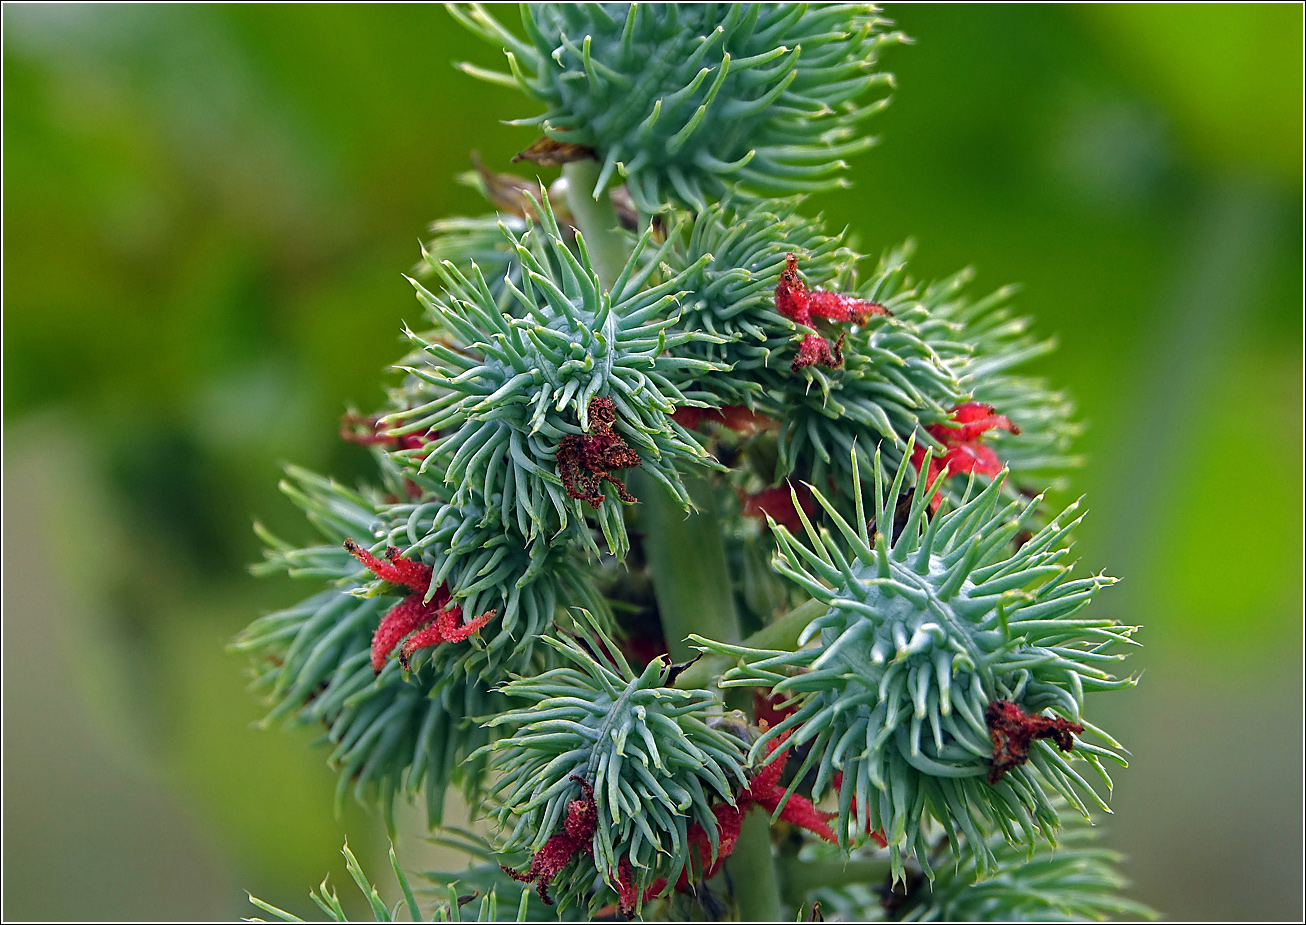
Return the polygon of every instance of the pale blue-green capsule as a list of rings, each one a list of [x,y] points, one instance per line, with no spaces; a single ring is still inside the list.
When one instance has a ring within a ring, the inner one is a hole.
[[[648,215],[672,201],[700,209],[732,190],[771,195],[829,189],[843,184],[844,159],[873,145],[873,138],[859,134],[860,121],[884,104],[868,98],[875,85],[891,83],[891,76],[874,71],[883,46],[902,40],[869,4],[712,4],[523,4],[524,41],[500,25],[482,8],[452,9],[454,17],[507,54],[509,75],[464,66],[471,75],[520,89],[545,106],[545,113],[518,123],[539,126],[548,137],[594,149],[602,163],[595,196],[617,175],[623,178],[637,207]]]
[[[701,446],[668,415],[678,406],[704,404],[684,394],[677,383],[715,368],[710,362],[672,354],[692,340],[714,340],[709,334],[675,330],[683,277],[696,266],[651,282],[674,238],[655,251],[650,230],[640,237],[626,266],[610,289],[602,286],[591,264],[583,236],[576,235],[574,252],[559,228],[547,197],[541,193],[540,222],[520,237],[507,227],[500,228],[520,269],[517,280],[507,276],[502,283],[511,303],[509,312],[473,262],[470,275],[448,261],[439,267],[445,290],[438,294],[415,282],[420,300],[439,327],[432,334],[410,334],[417,349],[406,368],[412,378],[401,407],[381,420],[394,435],[434,433],[427,443],[391,454],[414,476],[431,480],[458,507],[480,499],[500,523],[516,531],[536,553],[558,542],[574,540],[598,554],[587,517],[594,516],[611,551],[621,557],[627,548],[621,493],[612,482],[599,483],[604,502],[596,506],[566,483],[558,456],[564,440],[591,433],[590,409],[595,399],[612,403],[614,431],[638,457],[640,469],[689,507],[680,468],[715,465]],[[443,332],[451,333],[460,343],[452,347]]]
[[[775,738],[814,743],[800,774],[815,768],[818,800],[841,773],[839,833],[845,844],[883,830],[897,877],[932,815],[952,838],[964,832],[982,873],[994,869],[992,850],[974,829],[973,812],[979,811],[1012,836],[1037,832],[1052,838],[1057,824],[1053,793],[1084,813],[1088,802],[1106,806],[1075,767],[1086,761],[1100,773],[1103,757],[1125,763],[1108,742],[1062,753],[1046,740],[1035,741],[1026,763],[1006,769],[993,785],[987,782],[993,753],[986,713],[993,701],[1008,700],[1030,716],[1046,712],[1080,724],[1085,691],[1131,687],[1133,678],[1114,679],[1103,666],[1123,656],[1103,651],[1109,644],[1129,644],[1135,628],[1082,617],[1080,610],[1109,579],[1098,576],[1072,580],[1063,563],[1070,551],[1059,543],[1078,516],[1073,505],[1017,548],[1011,540],[1033,517],[1037,500],[1002,503],[1001,475],[960,504],[929,513],[942,481],[915,493],[904,527],[892,543],[880,530],[872,537],[865,518],[851,525],[821,492],[812,490],[832,529],[817,530],[805,516],[806,542],[776,524],[777,571],[795,580],[829,608],[805,629],[797,652],[775,655],[695,638],[700,645],[744,660],[722,678],[724,686],[761,685],[794,695],[797,711],[766,732],[752,748],[755,757]],[[891,484],[886,485],[878,452],[873,459],[874,523],[884,525],[903,489],[914,481],[910,439]],[[855,510],[865,512],[859,467],[853,456],[850,492]],[[788,667],[790,677],[776,682],[777,670]],[[862,792],[866,780],[880,795]]]

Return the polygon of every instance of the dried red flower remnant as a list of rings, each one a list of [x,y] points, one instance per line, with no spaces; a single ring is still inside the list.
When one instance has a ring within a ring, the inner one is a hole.
[[[793,372],[818,364],[834,369],[842,367],[843,363],[842,347],[846,335],[841,334],[832,346],[826,338],[816,334],[808,334],[802,340],[798,354],[790,364]]]
[[[554,167],[587,159],[596,160],[598,156],[594,149],[574,143],[558,141],[547,136],[541,138],[511,159],[514,164],[525,159],[539,166]]]
[[[1062,751],[1070,751],[1074,745],[1074,735],[1083,734],[1084,727],[1064,719],[1027,714],[1016,705],[1004,700],[990,702],[985,712],[985,718],[994,747],[991,766],[986,780],[992,785],[997,783],[1007,771],[1028,761],[1028,751],[1034,740],[1051,738]]]
[[[755,494],[749,495],[736,488],[736,492],[741,504],[741,513],[745,516],[764,518],[768,516],[778,524],[785,527],[792,533],[802,530],[802,522],[793,500],[795,493],[803,513],[810,516],[816,507],[810,491],[805,484],[787,481],[782,485],[769,488]]]
[[[590,430],[588,434],[563,436],[556,455],[560,480],[570,497],[588,502],[592,507],[599,507],[605,499],[601,485],[606,481],[614,485],[621,500],[631,504],[637,500],[612,473],[617,470],[631,468],[641,464],[640,458],[613,429],[616,415],[612,399],[605,397],[597,397],[590,400],[588,407]]]
[[[563,830],[549,838],[543,847],[533,856],[526,873],[501,865],[502,869],[518,882],[534,883],[541,899],[548,905],[553,904],[548,892],[548,886],[556,875],[578,854],[592,854],[592,841],[598,818],[593,787],[581,777],[574,775],[570,778],[580,785],[584,794],[583,798],[569,801]],[[628,861],[625,869],[629,872]]]
[[[632,866],[626,857],[619,860],[616,878],[616,889],[619,899],[618,908],[622,915],[628,918],[634,916],[638,903],[638,890],[634,878]]]
[[[775,293],[776,308],[782,315],[806,327],[814,327],[814,318],[820,318],[832,321],[865,324],[871,315],[890,315],[889,311],[881,304],[823,290],[808,290],[798,274],[796,255],[791,253],[786,256],[786,268],[782,271]],[[820,334],[808,334],[803,338],[798,355],[790,365],[794,372],[818,363],[831,368],[842,366],[842,335],[833,346]]]
[[[344,542],[344,547],[379,578],[408,589],[411,593],[395,606],[383,617],[374,633],[371,650],[371,664],[376,674],[382,670],[390,653],[405,637],[409,637],[400,650],[400,660],[405,669],[409,669],[409,660],[416,651],[446,642],[464,641],[489,622],[497,614],[494,609],[463,625],[461,606],[451,604],[451,594],[447,584],[443,582],[429,602],[424,600],[432,579],[432,568],[424,563],[403,557],[395,546],[387,548],[384,560],[377,558],[350,539]]]
[[[951,414],[952,424],[936,424],[927,426],[925,431],[945,446],[945,454],[931,458],[923,490],[927,490],[945,469],[951,475],[970,473],[995,476],[1001,472],[1002,462],[992,448],[979,443],[985,432],[992,429],[1002,429],[1014,434],[1020,434],[1020,428],[1004,415],[997,414],[993,406],[977,402],[966,402],[954,408]],[[912,455],[912,463],[919,474],[926,450],[917,444]],[[931,511],[937,509],[941,499],[937,494],[931,503]]]

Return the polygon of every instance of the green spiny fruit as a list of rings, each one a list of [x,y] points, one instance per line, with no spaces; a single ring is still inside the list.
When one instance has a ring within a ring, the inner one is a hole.
[[[512,525],[531,543],[549,544],[561,536],[574,537],[597,554],[584,505],[594,508],[609,548],[621,557],[628,546],[620,502],[633,500],[612,471],[638,465],[687,507],[691,506],[676,465],[713,465],[704,450],[668,415],[679,405],[696,403],[682,394],[674,381],[712,369],[708,363],[667,353],[702,334],[668,333],[679,317],[675,310],[683,273],[644,289],[661,256],[644,257],[652,230],[640,237],[632,257],[609,292],[600,285],[581,235],[575,237],[576,253],[566,243],[544,196],[540,221],[522,240],[504,228],[522,268],[522,286],[504,281],[515,305],[506,313],[475,264],[470,278],[449,262],[440,266],[448,297],[442,299],[415,282],[420,299],[447,337],[410,334],[423,360],[406,370],[427,389],[412,396],[414,403],[381,419],[393,435],[429,435],[429,443],[393,454],[418,476],[432,469],[449,487],[453,504],[469,504],[478,492],[504,524]],[[590,420],[597,401],[604,417]]]
[[[467,615],[495,611],[495,618],[478,633],[484,645],[484,661],[479,663],[479,673],[489,681],[500,678],[503,666],[520,666],[530,662],[538,636],[552,631],[554,621],[568,606],[586,607],[607,627],[612,624],[608,605],[593,584],[592,571],[573,542],[529,545],[513,525],[503,525],[473,491],[473,500],[461,506],[441,501],[433,495],[411,502],[392,505],[385,510],[378,531],[387,547],[402,547],[408,557],[418,557],[432,567],[431,589],[447,583],[452,599]]]
[[[827,369],[815,364],[795,374],[785,362],[764,372],[765,394],[757,409],[781,420],[776,480],[796,472],[819,485],[847,485],[852,475],[844,463],[854,452],[863,468],[871,468],[870,449],[879,445],[892,466],[909,438],[926,439],[920,431],[921,423],[943,418],[963,395],[948,359],[965,349],[953,340],[956,325],[934,315],[938,301],[931,290],[920,292],[905,275],[907,249],[899,249],[884,256],[870,282],[858,290],[859,298],[882,305],[890,315],[874,315],[846,336],[843,346],[843,368]]]
[[[468,584],[488,564],[493,575],[497,545],[485,553],[470,552],[456,530],[451,533],[438,512],[449,509],[443,503],[389,505],[379,495],[354,493],[335,482],[292,467],[282,487],[330,542],[299,549],[259,530],[270,547],[260,573],[283,571],[293,576],[328,580],[334,585],[293,606],[257,619],[235,639],[232,648],[254,657],[255,688],[273,704],[264,722],[326,727],[331,765],[340,770],[337,807],[352,788],[357,801],[381,804],[389,818],[395,793],[425,791],[431,821],[440,819],[445,790],[452,781],[473,795],[480,787],[485,765],[468,757],[494,735],[476,719],[506,709],[510,704],[491,687],[505,664],[527,672],[552,665],[552,651],[510,644],[519,618],[531,629],[552,623],[558,599],[594,601],[600,615],[607,611],[572,563],[556,562],[521,591],[510,583],[478,588]],[[431,562],[441,582],[448,580],[463,594],[464,606],[497,607],[507,623],[492,620],[481,632],[491,640],[488,649],[477,640],[442,644],[425,650],[409,672],[394,658],[375,660],[377,630],[398,593],[391,585],[377,580],[343,547],[344,540],[380,535],[395,543],[411,528],[426,545],[410,551],[413,556],[438,548]]]
[[[892,79],[873,70],[882,45],[901,40],[868,4],[553,4],[523,5],[522,21],[528,40],[513,35],[478,6],[451,12],[473,31],[506,51],[511,75],[463,66],[472,75],[521,90],[547,107],[545,114],[518,123],[540,125],[548,138],[591,148],[603,164],[594,195],[605,189],[614,172],[624,176],[635,204],[646,213],[656,212],[672,198],[700,210],[733,188],[770,194],[829,189],[842,181],[830,176],[846,166],[843,158],[867,149],[874,139],[856,134],[857,122],[883,105],[883,99],[861,107],[857,102],[872,86]]]
[[[425,276],[438,273],[440,265],[447,261],[452,263],[466,276],[473,276],[473,263],[479,268],[504,311],[511,311],[513,303],[505,279],[518,288],[522,287],[522,267],[516,251],[516,242],[504,235],[502,228],[506,227],[520,238],[538,219],[536,196],[540,184],[523,177],[491,171],[472,153],[474,170],[460,175],[459,180],[482,195],[496,211],[492,214],[476,217],[457,216],[438,220],[429,225],[433,237],[422,246],[422,261],[415,269],[416,275]],[[570,244],[574,242],[574,218],[553,204],[556,220]],[[558,181],[550,194],[552,204],[560,200],[566,181]],[[547,261],[547,254],[537,254]]]
[[[254,655],[256,677],[254,688],[273,703],[263,725],[281,721],[290,726],[325,727],[330,766],[338,770],[337,813],[352,788],[354,798],[363,804],[380,804],[389,822],[396,793],[425,791],[431,824],[441,819],[445,791],[451,783],[461,783],[470,794],[478,790],[485,768],[467,757],[492,737],[474,719],[503,708],[502,698],[477,677],[468,677],[459,661],[470,648],[438,647],[428,670],[412,676],[401,671],[397,662],[377,676],[370,665],[370,641],[387,603],[383,598],[359,599],[346,589],[324,591],[294,606],[257,619],[233,642],[233,649]]]
[[[1155,920],[1155,910],[1120,895],[1129,882],[1115,869],[1123,857],[1119,853],[1092,845],[1096,833],[1088,821],[1076,815],[1064,826],[1055,845],[1041,843],[1031,851],[1006,843],[1000,834],[989,835],[985,843],[996,860],[997,873],[985,880],[976,866],[977,854],[969,854],[956,865],[942,864],[928,889],[922,889],[915,905],[901,915],[900,921],[1006,921],[1101,921],[1126,916]]]
[[[675,270],[693,270],[685,273],[680,327],[726,338],[726,342],[690,341],[684,352],[729,369],[704,374],[695,385],[720,405],[751,404],[762,385],[757,381],[757,371],[768,366],[788,367],[792,355],[796,324],[778,312],[774,292],[789,253],[797,254],[810,285],[831,287],[847,277],[857,256],[842,245],[841,236],[824,235],[819,218],[812,221],[796,214],[799,201],[795,199],[760,207],[718,202],[697,215],[672,218],[674,228],[681,221],[691,229],[683,242],[668,254],[667,264]]]
[[[674,885],[691,857],[689,828],[696,823],[708,834],[716,851],[717,821],[711,803],[719,800],[734,806],[735,793],[746,785],[743,741],[708,723],[724,709],[714,694],[703,690],[682,691],[671,686],[675,669],[664,659],[654,660],[637,677],[613,641],[592,621],[588,636],[596,641],[592,649],[567,639],[542,639],[571,664],[531,677],[521,677],[503,686],[504,694],[530,702],[530,706],[494,717],[488,725],[524,726],[482,751],[492,753],[499,824],[507,835],[503,851],[534,853],[531,874],[548,878],[563,873],[558,889],[564,907],[584,894],[598,874],[635,909],[650,886],[659,877]],[[611,662],[603,664],[591,651],[610,653]]]
[[[805,629],[798,652],[758,652],[695,638],[702,647],[744,657],[746,664],[726,673],[723,686],[766,685],[798,709],[759,738],[753,757],[772,739],[792,733],[790,743],[811,745],[803,772],[815,766],[814,798],[830,790],[837,773],[841,838],[879,831],[887,841],[896,878],[902,879],[904,853],[915,851],[918,862],[926,865],[925,822],[933,814],[955,847],[962,832],[982,874],[992,872],[995,860],[981,832],[997,828],[1011,841],[1032,844],[1037,833],[1053,838],[1058,819],[1046,790],[1058,792],[1083,814],[1088,812],[1078,793],[1107,808],[1064,755],[1043,741],[1049,735],[1092,765],[1110,786],[1101,758],[1124,762],[1113,750],[1070,738],[1089,727],[1111,748],[1119,745],[1081,719],[1084,692],[1132,687],[1133,678],[1115,680],[1103,667],[1124,657],[1107,650],[1128,641],[1136,628],[1076,616],[1108,578],[1072,579],[1061,541],[1078,522],[1073,506],[1016,549],[1012,541],[1033,516],[1038,501],[999,506],[1001,477],[951,511],[928,515],[940,483],[916,492],[897,538],[890,526],[911,463],[904,458],[886,492],[878,454],[874,466],[874,526],[869,528],[855,457],[851,493],[856,515],[851,526],[819,491],[812,491],[840,536],[817,530],[803,517],[811,548],[777,525],[777,568],[830,608]],[[996,753],[999,738],[1008,744],[1035,728],[1046,730]],[[1003,710],[1021,727],[1006,738]]]
[[[436,273],[442,264],[449,262],[465,275],[471,275],[473,265],[479,268],[489,284],[493,297],[505,311],[511,307],[511,290],[507,283],[520,289],[522,285],[521,268],[513,241],[503,233],[505,226],[515,235],[524,235],[529,226],[525,219],[497,214],[472,218],[458,217],[440,220],[430,225],[433,237],[422,246],[422,262],[415,271],[421,275]]]

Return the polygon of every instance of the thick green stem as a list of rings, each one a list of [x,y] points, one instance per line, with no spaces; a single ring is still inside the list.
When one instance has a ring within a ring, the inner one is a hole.
[[[726,865],[738,904],[741,921],[764,922],[778,922],[784,920],[780,892],[780,885],[770,839],[770,825],[769,814],[761,810],[755,810],[745,814],[737,844]]]
[[[644,475],[637,480],[645,534],[645,553],[650,568],[664,633],[672,658],[682,662],[692,653],[685,639],[692,633],[731,643],[738,642],[740,635],[712,484],[703,478],[685,480],[687,489],[698,511],[687,516],[673,496],[663,487]],[[782,916],[780,885],[770,838],[769,818],[763,812],[750,812],[745,818],[736,846],[726,865],[733,883],[742,921],[780,921]],[[699,686],[707,686],[714,678],[705,673]]]
[[[675,498],[660,484],[635,469],[631,479],[644,521],[645,547],[664,632],[673,659],[685,661],[693,654],[685,640],[692,632],[730,643],[738,643],[740,635],[712,485],[705,479],[686,479],[686,488],[698,511],[687,516]],[[567,181],[567,201],[602,285],[610,288],[630,257],[610,198],[604,190],[596,201],[592,195],[600,171],[597,162],[586,160],[565,165],[562,172]],[[746,816],[735,850],[728,862],[743,920],[778,921],[782,910],[768,818],[757,811]]]
[[[740,641],[739,627],[712,485],[704,478],[685,478],[686,487],[698,511],[687,515],[673,496],[661,485],[640,473],[637,479],[645,537],[645,555],[649,564],[664,634],[672,659],[682,663],[695,655],[686,639],[692,632],[731,644]],[[706,686],[713,679],[702,676],[700,687]]]
[[[563,175],[567,183],[566,200],[591,256],[594,268],[603,286],[610,289],[627,262],[629,254],[612,201],[605,189],[596,200],[592,194],[600,172],[599,163],[588,159],[563,165]]]

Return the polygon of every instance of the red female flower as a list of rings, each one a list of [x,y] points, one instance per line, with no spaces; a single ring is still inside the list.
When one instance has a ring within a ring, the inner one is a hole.
[[[519,882],[535,884],[538,894],[547,905],[554,904],[548,893],[548,886],[556,875],[578,854],[592,854],[592,841],[598,819],[593,787],[581,777],[573,774],[570,779],[581,785],[584,797],[569,802],[562,830],[551,837],[533,857],[525,873],[501,864],[501,869]],[[629,883],[629,864],[622,859]]]
[[[429,602],[424,600],[430,586],[433,569],[424,563],[403,557],[395,546],[387,548],[384,560],[378,559],[351,539],[346,539],[344,547],[379,578],[405,588],[412,592],[385,615],[374,633],[371,650],[371,663],[375,673],[382,671],[389,653],[407,636],[398,656],[405,670],[410,669],[409,660],[414,652],[446,642],[464,641],[489,622],[498,612],[491,610],[463,625],[461,607],[452,603],[448,584],[443,582]]]
[[[946,468],[949,475],[973,473],[996,477],[1001,471],[1002,462],[992,448],[979,442],[985,432],[992,429],[1002,429],[1014,434],[1020,434],[1020,428],[1004,415],[997,414],[992,406],[977,402],[967,402],[955,407],[951,414],[951,423],[929,425],[924,430],[944,445],[944,455],[932,457],[922,490],[928,490]],[[925,455],[925,448],[918,444],[913,451],[911,462],[919,474]],[[937,494],[931,503],[931,511],[937,509],[941,499]]]
[[[692,824],[687,830],[690,846],[703,879],[709,879],[717,873],[736,847],[744,816],[755,807],[774,814],[787,789],[779,783],[788,755],[787,749],[771,758],[787,734],[767,744],[766,753],[770,761],[750,779],[747,787],[738,794],[735,806],[720,804],[712,808],[716,818],[718,847],[714,860],[710,837],[699,823]],[[836,815],[817,810],[811,799],[794,794],[789,796],[779,817],[834,844],[836,837],[827,822]],[[634,909],[634,892],[619,880],[620,910],[628,916]],[[661,877],[650,885],[644,896],[645,901],[662,894],[668,882]],[[681,873],[676,889],[683,892],[688,889],[689,868]]]
[[[1064,719],[1026,714],[1020,707],[1005,700],[992,701],[986,709],[985,718],[994,748],[987,780],[992,786],[1000,781],[1005,772],[1028,761],[1028,751],[1034,740],[1051,738],[1062,752],[1073,750],[1074,736],[1084,733],[1084,727]]]
[[[742,807],[745,803],[754,804],[773,814],[787,789],[778,784],[788,756],[788,748],[771,760],[752,779],[738,802]],[[818,811],[810,799],[793,794],[789,797],[780,813],[780,818],[809,831],[832,843],[836,841],[835,833],[828,827],[828,821],[835,815]],[[766,745],[767,756],[771,756],[787,737],[788,733]]]
[[[782,315],[805,327],[814,327],[814,317],[837,322],[853,322],[863,326],[871,315],[890,315],[889,311],[881,304],[822,290],[808,290],[798,274],[796,255],[791,253],[786,256],[786,268],[782,271],[775,293],[776,308]],[[842,351],[843,335],[833,344],[818,334],[808,334],[803,338],[798,355],[790,365],[793,372],[818,363],[831,368],[839,368],[843,363]]]

